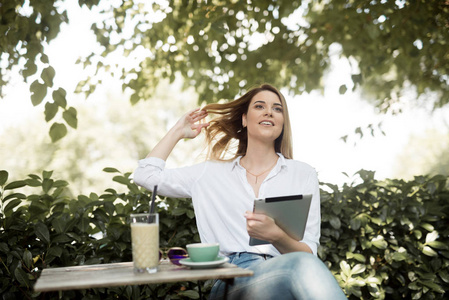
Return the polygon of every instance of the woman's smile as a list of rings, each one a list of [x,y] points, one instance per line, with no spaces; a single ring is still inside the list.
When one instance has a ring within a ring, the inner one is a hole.
[[[251,101],[246,114],[243,115],[242,120],[243,125],[248,127],[248,138],[262,138],[272,141],[279,137],[282,132],[284,122],[283,109],[280,99],[276,94],[270,91],[263,91],[256,94]]]
[[[267,126],[274,126],[275,124],[271,121],[261,121],[259,124]]]

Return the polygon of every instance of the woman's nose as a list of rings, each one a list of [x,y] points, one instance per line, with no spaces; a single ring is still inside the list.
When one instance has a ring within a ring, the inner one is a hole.
[[[269,108],[268,108],[265,113],[266,116],[272,116],[272,110]]]

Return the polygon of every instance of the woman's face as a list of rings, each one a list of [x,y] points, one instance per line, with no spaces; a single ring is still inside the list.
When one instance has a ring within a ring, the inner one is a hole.
[[[282,132],[284,123],[283,106],[277,94],[270,91],[261,91],[254,96],[251,100],[247,113],[242,116],[242,125],[247,127],[248,139],[252,138],[261,139],[272,142],[279,137]]]

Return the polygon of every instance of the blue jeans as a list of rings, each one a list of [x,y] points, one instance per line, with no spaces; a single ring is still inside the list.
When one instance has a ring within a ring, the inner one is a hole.
[[[310,299],[317,300],[321,299],[330,300],[347,299],[332,274],[324,263],[315,256],[311,254],[303,252],[295,252],[286,254],[271,258],[257,254],[244,252],[229,255],[230,263],[235,264],[242,268],[246,268],[254,271],[254,276],[235,278],[233,283],[226,288],[226,283],[218,279],[214,284],[209,299],[250,299]],[[227,296],[224,295],[227,288]]]

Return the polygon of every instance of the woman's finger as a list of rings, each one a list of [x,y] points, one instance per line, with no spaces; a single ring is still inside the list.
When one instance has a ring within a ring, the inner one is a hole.
[[[194,122],[196,122],[207,117],[208,114],[207,111],[200,110],[198,107],[197,109],[195,109],[188,114],[189,121]]]
[[[245,218],[248,220],[255,220],[261,222],[262,222],[267,219],[267,216],[265,214],[259,213],[255,213],[247,211],[245,214]]]

